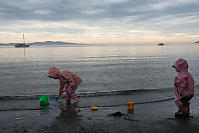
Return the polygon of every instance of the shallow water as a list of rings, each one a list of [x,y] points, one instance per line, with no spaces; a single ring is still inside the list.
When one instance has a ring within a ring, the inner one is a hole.
[[[0,92],[1,90],[0,96],[26,95],[49,94],[58,94],[58,81],[48,78],[47,75],[49,67],[54,66],[62,70],[66,69],[77,73],[84,81],[79,87],[78,92],[85,92],[119,90],[137,89],[157,88],[159,89],[172,87],[174,78],[177,74],[175,70],[171,67],[175,60],[181,57],[187,59],[189,64],[189,70],[195,80],[196,84],[198,84],[199,75],[198,71],[199,67],[199,45],[193,44],[186,44],[182,45],[178,44],[171,44],[163,46],[152,45],[94,45],[62,46],[32,46],[29,48],[17,48],[9,46],[0,46]]]

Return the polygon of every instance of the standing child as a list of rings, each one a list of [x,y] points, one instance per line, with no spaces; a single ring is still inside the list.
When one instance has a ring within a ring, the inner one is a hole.
[[[188,117],[189,115],[189,110],[190,112],[189,106],[190,102],[189,102],[194,95],[194,80],[190,73],[188,71],[188,64],[186,60],[181,58],[179,59],[178,59],[172,67],[174,67],[178,73],[178,74],[175,78],[174,84],[175,90],[175,102],[178,107],[179,107],[178,112],[175,113],[175,116],[178,117]]]
[[[82,79],[74,73],[67,70],[61,71],[55,67],[51,67],[50,69],[49,67],[48,77],[55,79],[59,79],[60,83],[59,91],[59,95],[60,97],[65,90],[66,94],[66,102],[69,103],[71,102],[71,96],[73,99],[75,104],[76,103],[78,102],[78,99],[75,93],[76,90],[78,86],[82,81]]]

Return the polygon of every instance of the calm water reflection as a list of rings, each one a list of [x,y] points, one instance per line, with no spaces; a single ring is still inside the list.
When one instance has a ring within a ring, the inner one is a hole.
[[[58,81],[47,78],[48,67],[55,66],[62,70],[67,69],[73,71],[82,77],[84,81],[79,87],[78,91],[94,91],[117,90],[139,88],[163,88],[173,86],[173,79],[176,74],[175,70],[170,67],[176,59],[181,57],[187,59],[189,63],[190,71],[198,84],[199,75],[198,71],[199,67],[199,46],[194,44],[180,45],[174,44],[176,45],[155,46],[157,45],[116,45],[102,45],[70,46],[32,46],[29,48],[19,48],[0,46],[0,84],[1,96],[6,95],[31,95],[44,93],[47,94],[58,94]]]

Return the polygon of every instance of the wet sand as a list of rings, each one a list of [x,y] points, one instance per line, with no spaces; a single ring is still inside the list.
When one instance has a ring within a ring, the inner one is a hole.
[[[179,133],[177,132],[183,133],[187,132],[196,133],[199,131],[199,105],[198,107],[199,96],[195,95],[191,102],[191,117],[187,119],[183,119],[175,118],[174,114],[177,108],[173,100],[168,100],[157,102],[146,103],[140,104],[135,104],[134,114],[127,113],[127,107],[123,101],[124,101],[128,102],[131,95],[123,95],[119,96],[114,96],[92,97],[87,98],[83,97],[80,98],[80,102],[76,105],[72,104],[66,105],[64,99],[57,101],[50,100],[49,106],[40,107],[39,104],[38,99],[26,100],[1,100],[0,103],[0,132],[7,133],[11,133],[15,132],[20,133],[26,132],[35,133],[56,133],[54,132],[64,133],[66,132],[71,133],[133,133],[153,133],[155,132],[160,133]],[[100,106],[97,111],[91,111],[89,107],[93,105]],[[121,112],[119,116],[110,115],[117,112]],[[119,101],[122,101],[121,105]]]

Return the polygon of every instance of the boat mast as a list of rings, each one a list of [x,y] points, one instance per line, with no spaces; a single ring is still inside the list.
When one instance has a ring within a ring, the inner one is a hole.
[[[25,45],[24,33],[23,36],[23,41]]]

